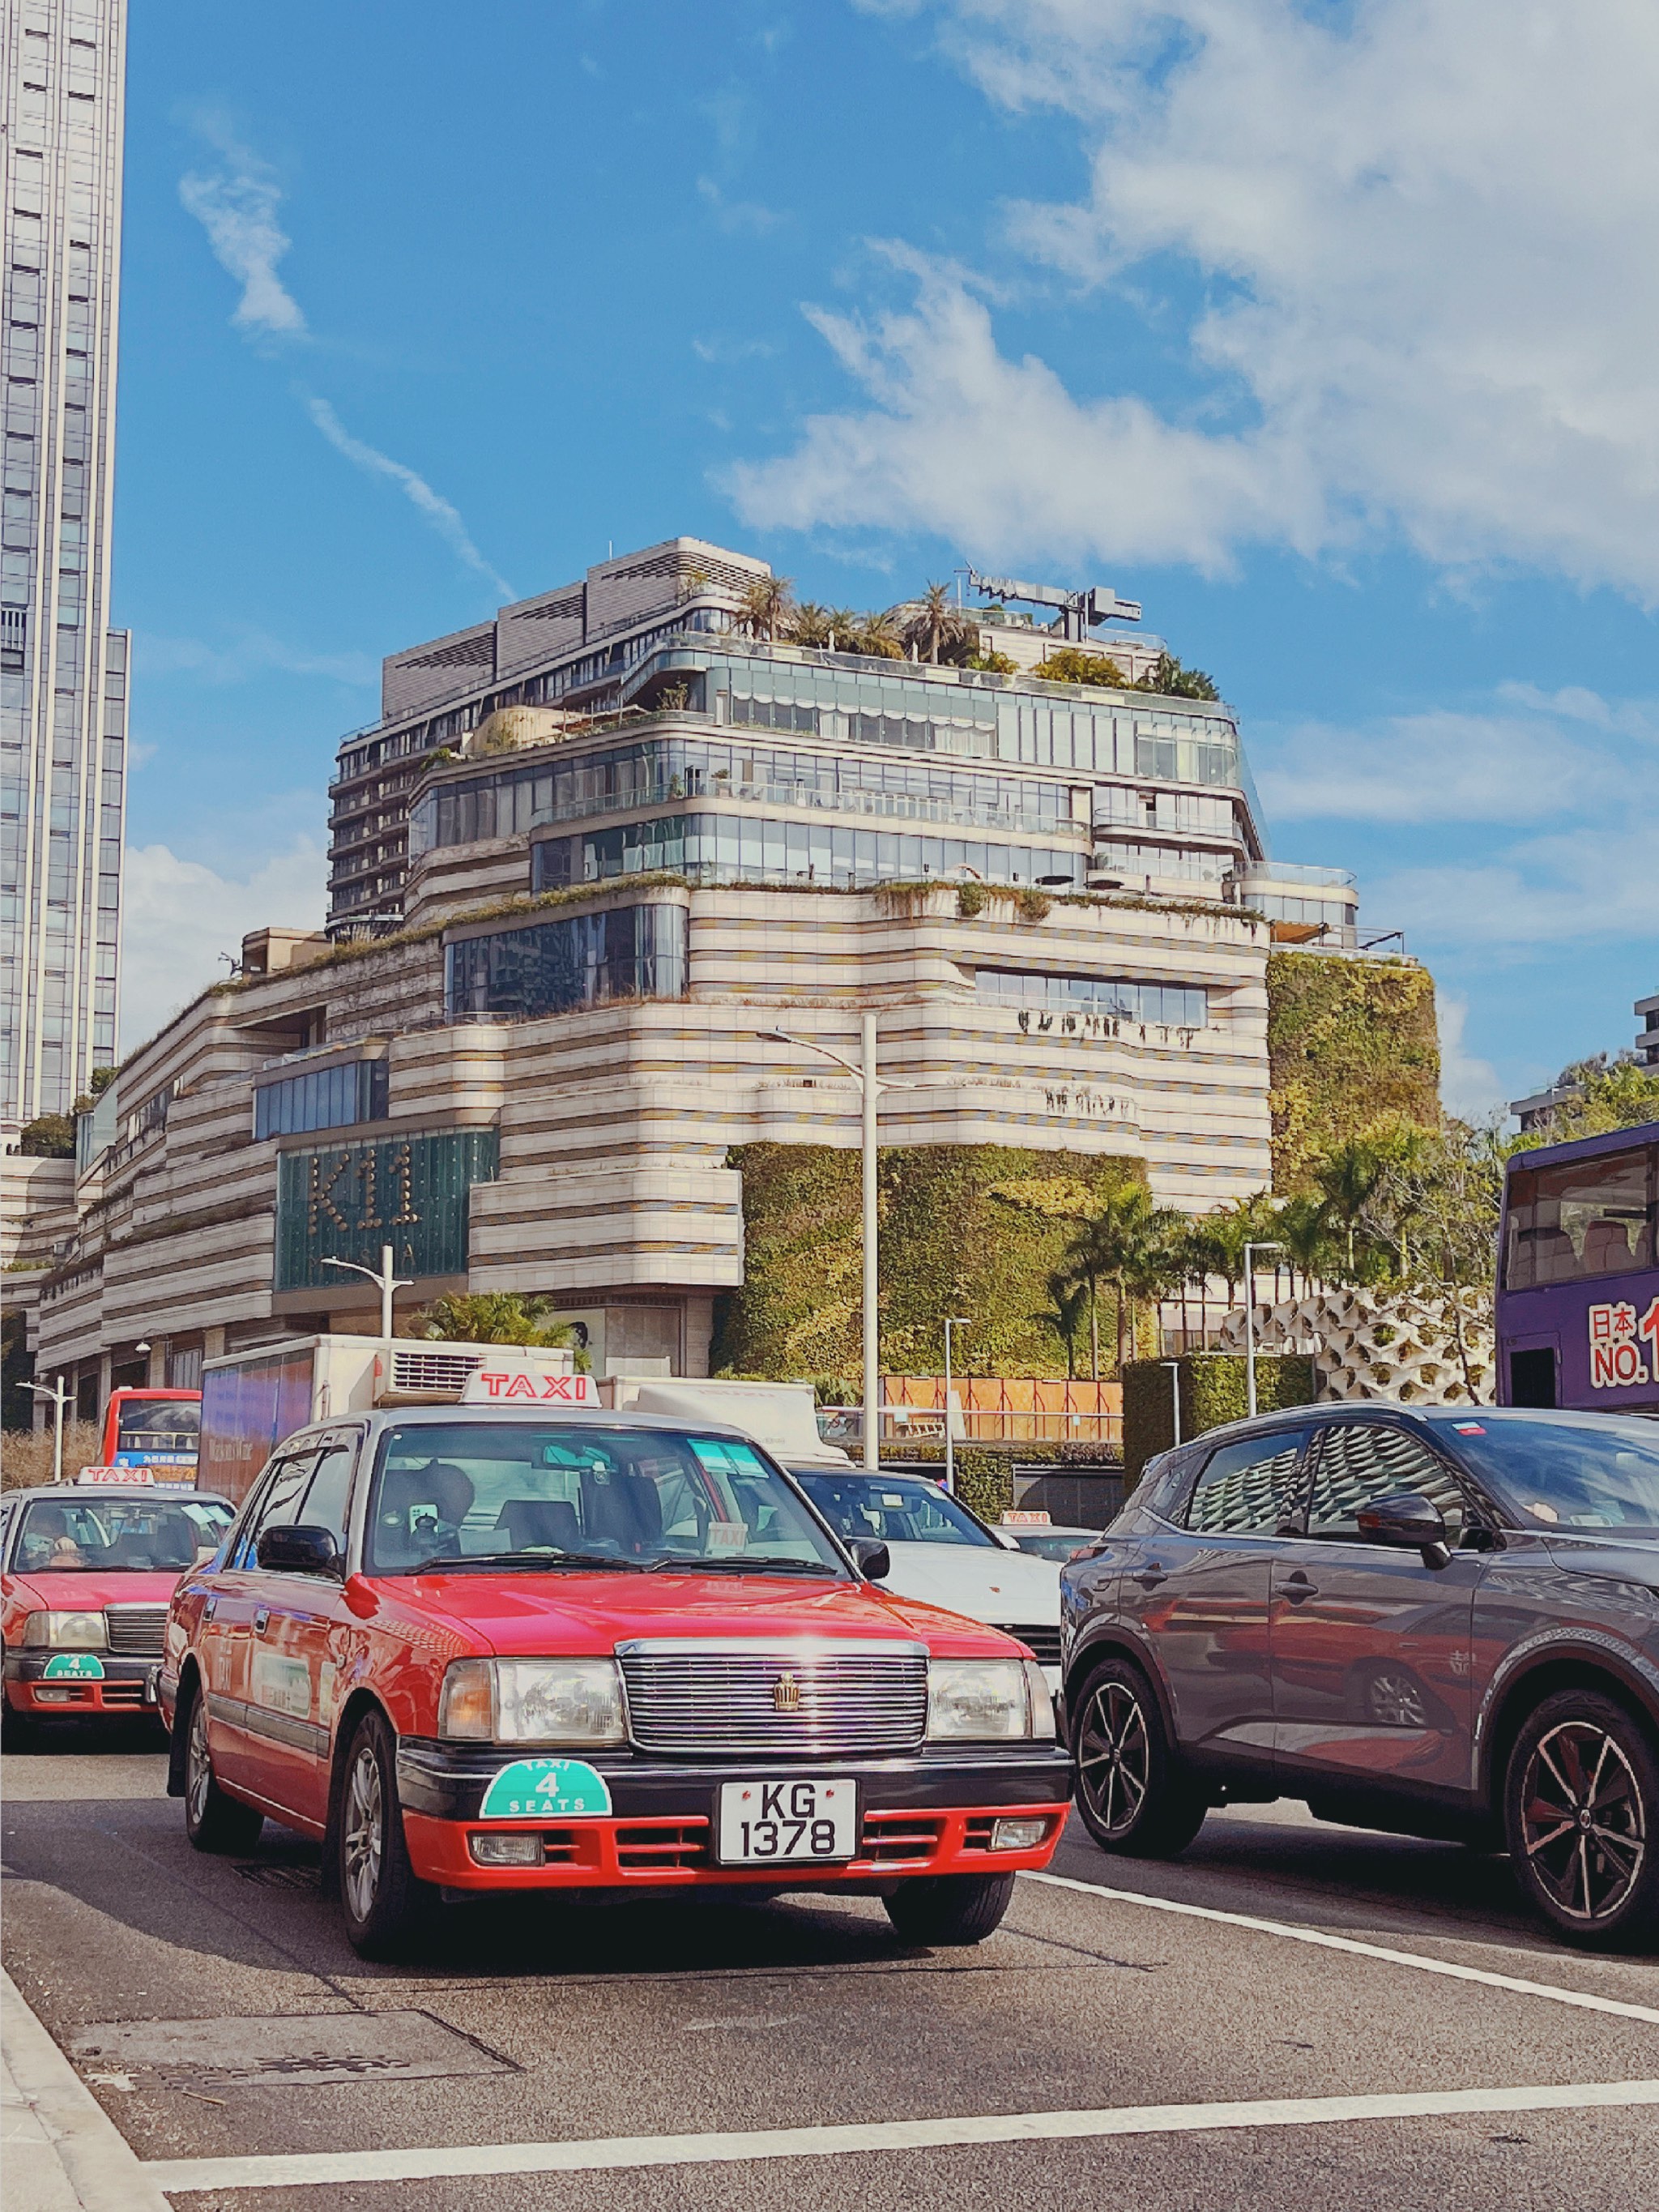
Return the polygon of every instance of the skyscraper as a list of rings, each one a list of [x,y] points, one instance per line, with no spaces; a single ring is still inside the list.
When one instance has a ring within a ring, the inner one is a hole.
[[[114,1064],[127,724],[128,635],[106,629],[113,480],[126,0],[7,0],[0,13],[4,66],[4,343],[3,512],[0,525],[0,1118],[22,1120],[66,1109],[98,1066]]]

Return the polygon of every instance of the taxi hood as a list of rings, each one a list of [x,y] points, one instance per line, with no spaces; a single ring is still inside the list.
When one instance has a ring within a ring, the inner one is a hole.
[[[469,1643],[500,1656],[611,1656],[617,1645],[635,1638],[729,1637],[768,1641],[813,1638],[923,1640],[935,1651],[962,1656],[997,1655],[1006,1648],[993,1632],[931,1604],[872,1583],[817,1583],[795,1577],[664,1571],[617,1574],[591,1571],[524,1573],[438,1571],[416,1577],[377,1579],[371,1585],[378,1600],[431,1617],[437,1613]]]
[[[32,1609],[58,1611],[98,1611],[110,1606],[140,1604],[167,1606],[185,1570],[167,1569],[161,1571],[119,1571],[82,1570],[68,1571],[38,1570],[9,1577],[14,1601]]]
[[[933,1542],[894,1541],[889,1547],[892,1568],[885,1587],[905,1598],[925,1601],[981,1620],[1005,1625],[1058,1625],[1060,1616],[1059,1562],[997,1547]]]

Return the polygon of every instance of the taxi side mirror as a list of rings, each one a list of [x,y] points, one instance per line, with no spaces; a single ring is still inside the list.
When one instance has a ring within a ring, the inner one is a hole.
[[[890,1571],[890,1556],[886,1543],[879,1540],[854,1537],[848,1547],[855,1565],[866,1580],[880,1581],[886,1579]]]
[[[334,1533],[322,1526],[301,1524],[267,1528],[259,1534],[257,1546],[257,1565],[261,1570],[343,1577],[343,1565]]]

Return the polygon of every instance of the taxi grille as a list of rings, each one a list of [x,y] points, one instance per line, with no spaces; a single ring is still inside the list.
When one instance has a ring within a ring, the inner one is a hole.
[[[908,1645],[880,1647],[769,1646],[759,1649],[642,1642],[617,1648],[627,1691],[632,1740],[643,1750],[693,1755],[751,1754],[781,1756],[896,1753],[916,1749],[922,1741],[927,1711],[927,1662],[925,1651]]]
[[[122,1605],[106,1608],[107,1647],[112,1656],[145,1658],[163,1656],[165,1647],[165,1627],[168,1608],[164,1605]]]
[[[1058,1666],[1061,1661],[1060,1630],[1058,1624],[995,1624],[1004,1633],[1014,1638],[1027,1646],[1039,1662],[1050,1666]]]

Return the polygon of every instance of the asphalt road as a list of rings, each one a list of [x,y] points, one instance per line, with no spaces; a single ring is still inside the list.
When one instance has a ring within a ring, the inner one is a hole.
[[[1074,1826],[1053,1871],[1085,1888],[1023,1879],[1004,1929],[977,1951],[906,1951],[873,1901],[475,1907],[455,1911],[416,1963],[390,1968],[357,1960],[318,1891],[316,1851],[270,1826],[252,1861],[214,1861],[190,1850],[156,1752],[53,1747],[3,1761],[6,1966],[142,2160],[171,2161],[628,2138],[598,2171],[489,2175],[354,2179],[338,2166],[314,2185],[175,2188],[180,2212],[453,2212],[742,2208],[748,2212],[1127,2205],[1157,2212],[1266,2200],[1313,2212],[1407,2207],[1650,2212],[1659,2206],[1659,2105],[1425,2112],[1443,2094],[1652,2081],[1659,2063],[1659,1961],[1581,1957],[1545,1939],[1520,1911],[1504,1861],[1315,1824],[1288,1806],[1213,1815],[1186,1858],[1170,1867],[1105,1859]],[[1146,2132],[1065,2135],[1054,2121],[1036,2140],[911,2143],[890,2123],[939,2120],[960,2136],[1007,2116],[1382,2096],[1402,2100],[1387,2117],[1337,2106],[1218,2127],[1215,2112],[1145,2117]],[[771,2130],[876,2127],[872,2142],[816,2136],[786,2157]],[[690,2137],[752,2130],[770,2139],[714,2160]]]

